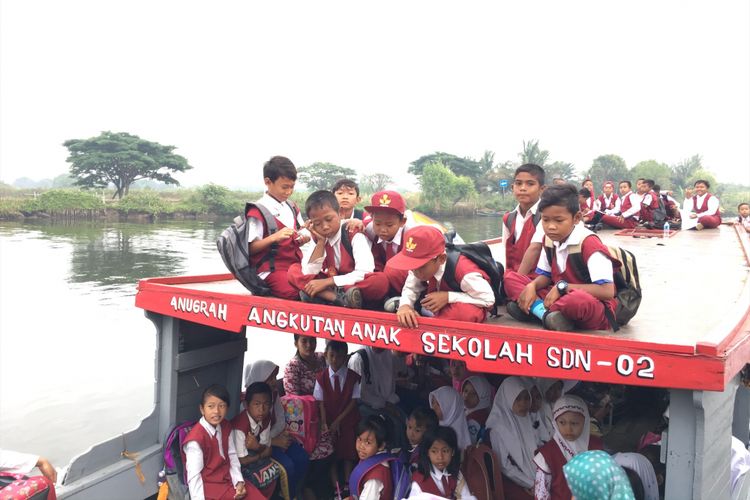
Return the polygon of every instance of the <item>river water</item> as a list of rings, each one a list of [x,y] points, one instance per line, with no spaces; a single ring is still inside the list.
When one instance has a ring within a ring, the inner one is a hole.
[[[134,305],[137,281],[145,277],[210,274],[227,272],[215,248],[215,239],[229,221],[173,221],[148,224],[97,222],[56,223],[0,223],[0,447],[45,455],[59,468],[92,445],[136,426],[153,410],[155,328]],[[467,242],[499,236],[499,219],[494,217],[453,218],[452,223]],[[294,351],[290,337],[265,335],[262,342],[253,343],[254,357],[270,359],[283,367]]]

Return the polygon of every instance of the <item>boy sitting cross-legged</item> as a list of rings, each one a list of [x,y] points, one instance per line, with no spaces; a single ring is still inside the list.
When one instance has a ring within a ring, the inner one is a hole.
[[[303,254],[302,263],[290,266],[288,273],[289,283],[298,290],[302,300],[320,303],[325,303],[361,309],[363,302],[377,303],[385,297],[388,289],[388,280],[382,272],[374,272],[374,261],[369,242],[364,234],[357,233],[350,236],[340,218],[338,202],[334,194],[326,190],[320,190],[310,195],[306,201],[305,209],[309,219],[306,224],[316,242],[309,253]]]
[[[613,316],[616,307],[615,288],[613,277],[615,267],[620,268],[620,262],[611,258],[607,248],[596,235],[579,223],[582,219],[576,188],[571,185],[550,187],[543,192],[539,207],[542,213],[541,222],[546,236],[552,243],[551,262],[546,251],[541,253],[536,272],[538,276],[532,281],[529,277],[512,272],[505,274],[505,289],[510,301],[507,306],[508,313],[519,321],[532,321],[532,313],[539,316],[548,330],[570,331],[574,328],[601,330],[610,329],[610,324],[605,313],[605,307],[609,308]],[[590,276],[590,281],[586,281],[577,275],[569,258],[569,247],[580,245],[581,256]]]

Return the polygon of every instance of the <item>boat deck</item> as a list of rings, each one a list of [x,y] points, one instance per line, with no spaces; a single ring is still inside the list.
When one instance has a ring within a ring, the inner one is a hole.
[[[643,299],[637,317],[617,332],[551,332],[530,324],[516,322],[505,313],[482,324],[422,318],[418,329],[400,328],[393,314],[363,310],[354,310],[253,296],[229,275],[145,279],[140,282],[135,304],[144,309],[234,332],[246,326],[297,333],[398,350],[465,360],[470,369],[479,371],[677,388],[718,390],[750,360],[750,277],[748,236],[729,226],[721,226],[718,230],[682,231],[667,239],[659,238],[617,236],[612,230],[599,233],[606,244],[621,246],[636,255],[643,292]],[[502,245],[492,244],[493,251],[502,256]]]

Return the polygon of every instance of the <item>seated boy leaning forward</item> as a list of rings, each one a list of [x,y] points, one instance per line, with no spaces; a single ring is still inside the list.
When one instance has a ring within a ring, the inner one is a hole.
[[[527,276],[512,272],[505,274],[504,286],[509,299],[507,309],[510,315],[521,321],[532,321],[531,311],[540,316],[545,327],[552,330],[570,331],[574,328],[597,330],[608,330],[610,326],[604,307],[609,308],[613,316],[616,307],[615,290],[613,279],[614,269],[620,267],[620,262],[610,257],[608,249],[595,234],[580,224],[582,218],[576,188],[571,185],[549,187],[542,195],[539,207],[542,214],[542,223],[546,238],[552,241],[551,262],[546,251],[541,253],[536,271],[538,275],[533,281]],[[569,247],[580,245],[581,257],[589,272],[590,281],[585,281],[577,275],[569,258]]]
[[[303,255],[302,262],[291,265],[288,272],[289,283],[299,291],[300,298],[304,301],[337,305],[353,308],[361,308],[363,303],[376,304],[382,301],[388,290],[388,280],[383,272],[374,272],[374,261],[369,242],[363,233],[357,233],[350,236],[339,215],[339,206],[334,193],[322,189],[310,195],[306,201],[305,209],[309,219],[306,226],[315,239],[315,245]]]
[[[429,315],[440,318],[476,322],[483,322],[495,300],[488,276],[468,258],[459,256],[455,271],[455,283],[459,284],[460,290],[453,290],[446,280],[442,279],[446,269],[447,258],[444,234],[438,229],[431,226],[417,226],[406,233],[404,246],[401,252],[388,261],[386,266],[409,271],[401,296],[397,315],[399,323],[403,326],[413,328],[418,327],[418,314],[414,304],[418,301],[423,315]]]
[[[270,288],[273,296],[290,300],[299,300],[298,291],[291,287],[287,279],[287,272],[290,265],[301,260],[302,254],[300,247],[310,240],[309,232],[303,228],[304,223],[296,204],[287,200],[293,192],[297,174],[294,164],[287,158],[280,156],[273,156],[264,166],[263,171],[266,193],[255,204],[265,206],[275,219],[278,229],[274,234],[269,235],[264,218],[259,209],[254,207],[248,211],[248,240],[250,261],[256,268],[259,276]],[[269,257],[273,245],[277,245],[272,264]]]

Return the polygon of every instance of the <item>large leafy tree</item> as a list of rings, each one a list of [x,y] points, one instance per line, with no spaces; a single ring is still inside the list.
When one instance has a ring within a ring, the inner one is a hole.
[[[417,176],[421,176],[426,166],[436,163],[441,163],[457,176],[465,176],[476,181],[491,167],[485,158],[481,162],[468,157],[459,157],[452,154],[441,152],[436,152],[431,154],[423,156],[411,163],[408,172]]]
[[[325,190],[329,189],[340,179],[346,178],[356,181],[356,171],[352,169],[325,162],[315,162],[315,163],[297,169],[299,181],[303,183],[309,190]]]
[[[655,160],[648,160],[640,162],[633,167],[630,175],[632,182],[639,178],[651,179],[655,181],[661,188],[666,190],[671,188],[670,179],[672,171],[666,164],[658,162]]]
[[[617,185],[620,180],[624,180],[628,178],[628,170],[624,159],[617,155],[613,154],[599,156],[593,160],[591,168],[585,173],[586,177],[591,179],[594,185],[596,190],[600,190],[605,181],[612,181]]]
[[[425,166],[420,181],[422,193],[427,195],[423,201],[431,210],[438,212],[450,208],[459,201],[469,198],[476,194],[472,180],[464,176],[458,176],[451,171],[448,167],[439,162],[435,162]]]
[[[576,175],[574,164],[572,163],[561,161],[555,161],[544,166],[546,181],[548,185],[552,183],[555,178],[560,178],[572,183]]]
[[[152,179],[168,184],[180,184],[171,174],[178,172],[183,172],[192,168],[184,157],[174,153],[175,146],[166,146],[126,133],[115,133],[107,131],[88,139],[70,139],[63,144],[69,151],[70,155],[67,160],[71,164],[70,175],[76,179],[75,184],[85,188],[104,188],[111,184],[116,188],[113,197],[121,198],[129,192],[130,185],[135,181],[141,179]]]
[[[376,173],[372,174],[363,175],[359,183],[361,192],[373,193],[384,190],[388,185],[393,183],[392,177],[383,173]]]

